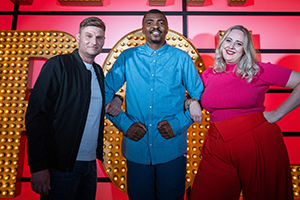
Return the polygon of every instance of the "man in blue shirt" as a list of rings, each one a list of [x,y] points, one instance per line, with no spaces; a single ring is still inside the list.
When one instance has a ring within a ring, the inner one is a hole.
[[[164,14],[158,10],[151,10],[144,15],[142,31],[146,39],[146,44],[141,46],[129,49],[123,52],[116,61],[113,67],[108,73],[105,80],[105,85],[106,103],[111,101],[114,95],[123,85],[126,81],[126,111],[114,117],[108,116],[117,128],[121,130],[124,134],[122,146],[122,152],[127,161],[127,186],[129,199],[134,200],[150,200],[154,199],[167,200],[176,200],[183,199],[185,190],[186,161],[187,143],[187,129],[193,122],[190,115],[189,110],[184,111],[185,88],[192,99],[200,99],[203,89],[203,84],[189,55],[183,51],[167,44],[165,38],[168,31],[168,23]],[[203,116],[198,116],[201,120]]]

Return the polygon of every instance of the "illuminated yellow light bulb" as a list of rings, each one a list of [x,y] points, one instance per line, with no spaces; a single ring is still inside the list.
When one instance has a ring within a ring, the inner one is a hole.
[[[113,179],[116,181],[118,180],[118,177],[116,176],[115,175]]]

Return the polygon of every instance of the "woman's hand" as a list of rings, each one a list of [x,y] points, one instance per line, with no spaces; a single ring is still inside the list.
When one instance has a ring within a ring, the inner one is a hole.
[[[189,106],[189,109],[191,117],[194,122],[198,123],[202,122],[202,109],[198,101],[195,100],[191,102]]]
[[[272,110],[274,111],[264,111],[263,114],[266,119],[269,123],[274,123],[280,120],[282,117],[280,117],[276,110]]]

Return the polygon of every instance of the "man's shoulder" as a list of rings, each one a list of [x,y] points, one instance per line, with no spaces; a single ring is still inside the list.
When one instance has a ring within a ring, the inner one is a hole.
[[[169,45],[168,46],[168,51],[171,52],[175,53],[179,55],[185,56],[189,56],[189,54],[183,50],[173,46]]]
[[[45,62],[45,67],[50,68],[51,68],[56,71],[64,71],[69,69],[70,68],[74,69],[74,67],[79,65],[78,61],[76,61],[76,54],[75,56],[73,52],[72,53],[64,54],[57,55],[48,59],[46,63]]]
[[[70,53],[64,54],[63,54],[56,56],[60,59],[76,59],[77,55],[79,56],[77,52],[76,51],[76,50]]]
[[[73,57],[74,57],[73,53],[68,53],[66,54],[62,54],[54,56],[49,59],[48,58],[48,62],[55,62],[61,60],[69,60]]]
[[[132,47],[124,50],[124,52],[123,50],[119,56],[120,57],[124,58],[131,57],[133,55],[139,55],[143,54],[144,51],[142,46],[144,45],[142,45],[140,46]]]
[[[134,52],[143,50],[144,46],[145,45],[139,45],[141,46],[132,47],[127,49],[122,52],[123,54],[123,52],[128,53],[134,53]]]

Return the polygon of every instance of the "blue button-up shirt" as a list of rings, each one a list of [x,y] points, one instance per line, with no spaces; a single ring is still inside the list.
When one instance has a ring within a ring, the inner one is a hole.
[[[187,140],[186,135],[188,127],[193,123],[190,117],[189,111],[184,111],[185,88],[192,98],[200,99],[203,89],[203,84],[190,57],[186,52],[166,44],[158,50],[154,50],[146,44],[138,47],[128,49],[122,52],[105,78],[105,85],[106,103],[112,100],[113,96],[123,85],[126,81],[126,111],[114,117],[107,116],[114,124],[118,129],[125,133],[134,122],[141,122],[146,126],[147,132],[143,138],[138,141],[134,141],[127,137],[123,137],[122,146],[122,152],[124,157],[128,160],[136,163],[145,164],[156,164],[165,163],[186,154],[187,150]],[[166,119],[172,127],[175,137],[168,139],[162,137],[157,128],[158,123]]]

